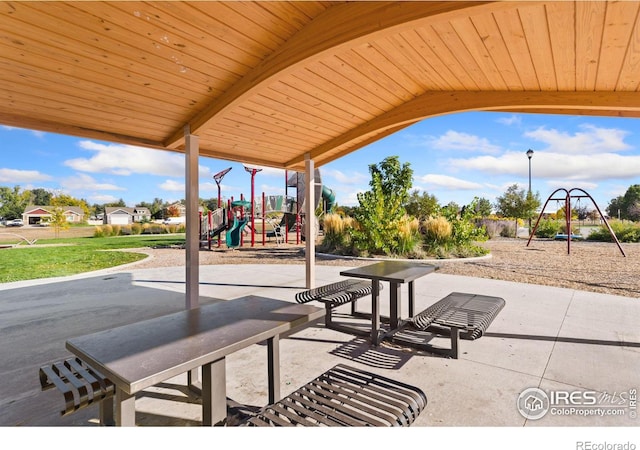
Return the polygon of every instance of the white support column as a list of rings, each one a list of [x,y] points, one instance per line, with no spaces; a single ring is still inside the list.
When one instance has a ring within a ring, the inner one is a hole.
[[[186,202],[186,259],[185,263],[186,273],[186,309],[198,308],[199,304],[199,212],[198,208],[199,194],[198,164],[199,160],[199,143],[198,136],[190,134],[190,128],[187,124],[184,129],[186,142],[185,157],[185,180]]]
[[[314,162],[310,157],[310,153],[305,154],[305,221],[305,246],[306,254],[305,258],[306,276],[306,288],[310,289],[315,287],[315,238],[316,234],[315,217],[315,207],[316,203],[315,194],[315,171]]]

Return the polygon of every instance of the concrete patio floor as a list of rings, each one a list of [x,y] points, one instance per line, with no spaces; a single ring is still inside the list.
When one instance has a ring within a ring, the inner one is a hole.
[[[349,364],[421,387],[428,397],[428,405],[413,427],[624,427],[617,432],[640,425],[632,398],[640,386],[640,303],[637,299],[550,287],[433,273],[416,281],[417,312],[453,291],[468,292],[504,297],[506,304],[485,335],[477,341],[461,341],[461,356],[458,360],[389,345],[373,348],[364,339],[324,328],[319,322],[281,341],[281,383],[284,396],[338,363]],[[0,289],[0,327],[5,345],[0,347],[0,426],[96,426],[97,407],[91,407],[65,418],[58,414],[64,403],[58,391],[40,392],[37,368],[70,355],[65,349],[65,341],[69,338],[181,310],[184,306],[184,267],[137,270],[133,267],[60,279],[1,284]],[[214,265],[200,267],[201,304],[231,300],[248,294],[294,301],[294,295],[304,288],[304,265]],[[182,376],[143,392],[136,400],[138,426],[200,425],[201,411],[199,400],[185,391]],[[266,346],[256,345],[227,358],[227,396],[235,403],[257,407],[267,403]],[[548,393],[573,393],[575,411],[559,408],[564,414],[550,412],[538,420],[527,420],[518,412],[517,399],[527,388],[539,388]],[[317,286],[338,280],[344,267],[317,266]],[[590,416],[576,403],[592,395],[598,400]],[[388,313],[388,291],[386,285],[381,298],[382,314]],[[360,311],[368,310],[367,297],[358,303]],[[448,344],[448,339],[439,337],[435,343]],[[401,294],[406,301],[406,285]]]

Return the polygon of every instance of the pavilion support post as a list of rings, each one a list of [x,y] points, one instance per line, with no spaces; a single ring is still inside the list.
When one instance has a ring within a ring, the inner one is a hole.
[[[198,220],[199,216],[198,204],[199,196],[198,164],[199,160],[199,137],[191,134],[189,125],[186,125],[184,130],[185,134],[185,179],[186,213],[185,227],[186,234],[185,239],[186,243],[185,280],[186,291],[185,300],[185,309],[191,309],[199,307],[199,229],[200,225]],[[190,390],[200,394],[202,384],[199,371],[195,369],[187,372],[187,385]]]
[[[199,197],[198,182],[199,141],[197,136],[191,134],[188,124],[185,128],[186,152],[185,156],[186,208],[186,259],[185,263],[186,273],[186,309],[192,309],[199,307],[199,223],[197,223],[198,213],[198,203]]]
[[[305,156],[305,181],[306,185],[305,190],[305,254],[306,280],[306,288],[310,289],[315,287],[315,238],[316,234],[315,217],[315,171],[314,162],[308,153]]]

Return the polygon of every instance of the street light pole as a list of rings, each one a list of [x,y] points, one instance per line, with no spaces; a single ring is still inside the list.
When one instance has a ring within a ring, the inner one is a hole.
[[[529,198],[531,198],[532,191],[531,190],[531,160],[534,153],[533,149],[529,149],[526,153],[529,163],[529,185],[528,190]],[[529,217],[529,234],[531,234],[531,217]]]

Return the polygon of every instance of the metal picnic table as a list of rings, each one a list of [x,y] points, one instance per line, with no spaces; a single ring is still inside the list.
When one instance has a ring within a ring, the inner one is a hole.
[[[389,325],[392,332],[399,327],[401,319],[400,302],[400,292],[401,284],[408,283],[409,308],[409,317],[413,317],[415,308],[414,280],[431,273],[437,269],[435,265],[406,261],[385,260],[374,264],[341,271],[339,275],[356,278],[370,279],[372,283],[371,341],[373,345],[378,345],[384,336],[379,333],[380,325],[379,282],[384,281],[390,283],[390,310]]]
[[[225,357],[243,348],[266,340],[268,344],[268,364],[269,404],[280,399],[279,353],[279,336],[301,327],[324,316],[324,310],[315,306],[296,304],[274,299],[255,296],[248,296],[228,301],[224,301],[70,339],[66,342],[66,348],[99,371],[115,384],[115,424],[123,426],[135,426],[135,394],[143,389],[202,366],[202,391],[203,425],[223,424],[227,417]],[[101,402],[110,406],[110,402]]]

